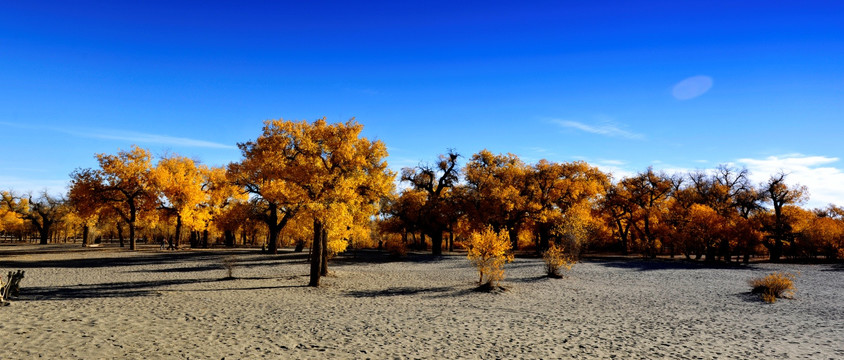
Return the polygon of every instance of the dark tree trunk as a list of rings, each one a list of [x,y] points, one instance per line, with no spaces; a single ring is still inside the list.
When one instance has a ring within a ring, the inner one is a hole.
[[[209,241],[208,236],[209,238],[209,233],[207,229],[204,229],[202,235],[202,244],[203,248],[209,248]]]
[[[120,247],[124,247],[124,238],[122,224],[121,225],[119,221],[117,224],[117,229]]]
[[[518,229],[514,226],[508,228],[508,230],[509,238],[511,242],[512,250],[518,250],[519,246]]]
[[[296,246],[294,250],[294,252],[302,252],[304,248],[305,244],[305,242],[303,239],[299,239],[296,244]]]
[[[48,221],[43,221],[43,226],[39,228],[40,244],[44,245],[48,244],[49,238],[49,231],[52,224]]]
[[[88,244],[89,231],[89,227],[88,225],[84,225],[83,227],[82,242],[83,247],[87,246]]]
[[[539,242],[537,250],[541,253],[548,249],[550,246],[550,229],[546,224],[541,224],[538,229],[539,235]]]
[[[432,255],[442,255],[443,231],[437,230],[429,234],[431,238],[432,248]]]
[[[732,261],[730,248],[729,241],[728,239],[722,239],[720,246],[721,250],[721,254],[727,263],[729,263]]]
[[[325,226],[322,227],[321,245],[322,251],[320,263],[320,276],[324,276],[328,275],[328,271],[327,262],[328,258],[327,235],[327,230]]]
[[[228,247],[234,247],[235,245],[235,236],[234,231],[230,230],[225,230],[224,233],[224,238],[225,246]]]
[[[628,249],[629,247],[629,224],[626,229],[620,220],[616,220],[617,228],[619,232],[620,244],[622,254],[627,255],[629,251]]]
[[[310,279],[309,286],[315,287],[319,287],[322,255],[323,250],[322,245],[323,224],[318,220],[314,218],[313,227],[313,237],[311,257]]]
[[[279,233],[278,222],[277,205],[271,203],[269,206],[269,212],[266,221],[268,228],[269,232],[268,249],[269,254],[278,254],[278,237]]]
[[[134,222],[133,222],[129,224],[129,249],[131,250],[135,250],[136,248],[135,233],[135,227]]]
[[[781,240],[780,239],[776,239],[774,245],[769,249],[770,255],[770,261],[775,262],[779,262],[783,252],[783,244]]]
[[[171,242],[170,247],[174,250],[180,246],[180,242],[182,230],[182,220],[181,215],[177,214],[177,222],[174,236],[174,240]]]
[[[135,222],[137,218],[137,212],[134,201],[129,201],[129,218],[127,222],[129,227],[129,244],[130,250],[136,250],[135,231]]]

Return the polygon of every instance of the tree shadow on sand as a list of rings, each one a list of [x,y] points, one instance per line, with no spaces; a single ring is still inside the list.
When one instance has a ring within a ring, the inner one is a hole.
[[[684,260],[636,259],[612,259],[590,258],[583,261],[611,268],[626,269],[641,271],[674,270],[689,270],[712,269],[749,270],[755,268],[751,265],[735,264],[711,262],[711,263]]]
[[[337,265],[354,264],[378,264],[398,262],[413,263],[436,263],[448,258],[458,256],[466,257],[465,255],[453,254],[433,255],[429,253],[421,252],[411,252],[403,256],[396,256],[384,251],[379,250],[360,249],[356,250],[350,250],[339,255],[331,259],[330,262]]]
[[[821,271],[829,271],[840,272],[844,272],[844,263],[839,263],[837,264],[831,265],[829,268],[821,269]]]
[[[18,300],[60,300],[106,298],[131,297],[160,296],[165,292],[220,291],[273,289],[302,287],[306,284],[288,285],[259,286],[195,289],[171,289],[165,287],[178,285],[205,284],[243,280],[286,280],[282,279],[263,277],[234,277],[232,278],[210,279],[183,279],[125,282],[89,284],[55,287],[27,287],[22,290]]]
[[[136,297],[149,296],[161,296],[161,288],[167,286],[202,283],[220,281],[216,279],[176,279],[174,280],[163,280],[128,282],[123,282],[92,284],[84,284],[68,286],[54,287],[27,287],[21,290],[20,300],[60,300],[94,298]]]
[[[121,266],[134,266],[153,265],[173,263],[182,263],[188,261],[202,261],[225,256],[221,254],[198,252],[173,252],[167,253],[139,254],[135,256],[101,257],[76,258],[68,259],[36,260],[10,260],[0,261],[0,267],[7,268],[20,268],[24,269],[43,268],[97,268]]]
[[[435,295],[438,297],[444,297],[458,295],[464,293],[461,289],[456,289],[453,287],[394,287],[390,288],[377,290],[352,290],[345,293],[346,296],[358,298],[369,298],[384,297],[405,296],[430,295]]]

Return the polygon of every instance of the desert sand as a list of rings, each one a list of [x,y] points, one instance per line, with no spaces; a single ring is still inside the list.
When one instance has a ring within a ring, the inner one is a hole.
[[[255,250],[159,251],[154,247],[135,252],[62,246],[0,246],[0,270],[25,269],[20,296],[10,306],[0,307],[0,359],[188,358],[193,359],[461,358],[496,359],[528,358],[707,359],[800,358],[811,359],[842,359],[844,354],[844,269],[839,265],[754,264],[746,267],[707,266],[679,261],[589,258],[576,265],[563,280],[544,278],[541,259],[519,258],[506,266],[505,292],[485,293],[475,291],[476,272],[463,254],[453,253],[436,259],[428,254],[413,254],[398,260],[370,250],[334,258],[321,288],[306,288],[308,267],[304,254],[259,255]],[[797,273],[795,297],[767,305],[749,293],[748,280],[776,271]],[[226,279],[225,258],[234,260],[233,279]]]

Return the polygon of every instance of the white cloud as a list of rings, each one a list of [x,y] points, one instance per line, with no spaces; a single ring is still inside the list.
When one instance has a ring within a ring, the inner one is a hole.
[[[236,149],[236,146],[223,144],[207,141],[181,137],[176,137],[164,135],[120,131],[104,130],[94,130],[85,132],[73,131],[61,131],[75,136],[93,138],[125,141],[142,144],[161,144],[186,147],[198,147],[228,149]]]
[[[27,179],[16,177],[4,176],[0,176],[0,190],[11,190],[20,193],[26,193],[31,192],[35,194],[45,190],[50,194],[55,196],[66,194],[67,188],[68,180],[34,179]]]
[[[771,175],[777,174],[781,171],[787,174],[786,182],[791,185],[799,184],[808,187],[810,197],[805,206],[812,208],[824,207],[829,204],[844,205],[844,171],[839,167],[831,166],[839,162],[839,158],[823,156],[808,156],[800,154],[788,154],[779,156],[771,156],[761,159],[743,158],[737,160],[737,164],[745,166],[751,173],[751,178],[754,182],[759,183],[768,180]]]
[[[0,121],[0,125],[22,129],[47,130],[66,134],[79,137],[112,140],[118,140],[130,142],[138,144],[160,144],[184,147],[197,147],[227,149],[237,149],[237,146],[223,144],[202,140],[164,135],[127,131],[104,129],[70,129],[59,127],[53,127],[13,123]]]
[[[695,98],[702,95],[710,90],[713,85],[713,80],[711,77],[703,75],[698,75],[687,78],[675,84],[672,90],[672,95],[679,100],[687,100]]]
[[[611,122],[603,122],[597,125],[591,125],[580,122],[567,120],[553,120],[551,121],[563,127],[570,128],[586,132],[613,137],[622,137],[632,139],[643,139],[644,135],[624,130],[617,125]]]

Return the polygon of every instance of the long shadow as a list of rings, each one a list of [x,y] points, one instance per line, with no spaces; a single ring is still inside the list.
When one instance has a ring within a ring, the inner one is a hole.
[[[820,270],[822,271],[829,271],[840,272],[844,272],[844,264],[833,264],[835,265],[832,265],[828,268]]]
[[[453,254],[433,255],[429,253],[419,252],[409,252],[407,255],[399,257],[380,250],[361,249],[347,252],[330,260],[330,262],[338,265],[353,264],[377,264],[398,262],[413,263],[435,263],[439,261],[461,255]]]
[[[181,290],[162,290],[165,291],[191,292],[208,292],[231,291],[237,291],[260,290],[274,289],[297,288],[302,288],[309,287],[305,284],[298,285],[289,285],[267,286],[245,287],[232,288],[220,289],[203,289]]]
[[[396,287],[380,290],[353,290],[345,292],[346,296],[361,298],[387,297],[400,296],[409,296],[421,294],[438,294],[448,292],[455,290],[451,287],[433,287],[429,288],[423,287]]]
[[[175,263],[189,261],[199,261],[219,257],[222,255],[198,252],[173,252],[171,253],[166,253],[146,254],[134,256],[108,257],[95,257],[76,259],[36,260],[6,260],[0,261],[0,267],[7,268],[20,268],[24,269],[41,268],[95,268],[119,266],[136,266],[169,263]]]
[[[142,273],[164,273],[187,272],[214,271],[220,270],[226,268],[223,262],[226,257],[222,256],[214,260],[217,264],[208,264],[207,262],[201,265],[193,266],[170,267],[150,269],[142,269],[131,271]],[[253,258],[247,259],[233,259],[232,264],[235,269],[242,268],[254,268],[261,267],[276,266],[287,263],[296,262],[300,262],[297,257],[289,257],[281,258],[277,256],[271,257],[260,259]]]
[[[161,296],[159,288],[167,286],[202,283],[221,281],[217,279],[177,279],[175,280],[164,280],[129,282],[106,283],[56,287],[26,287],[22,289],[21,296],[17,299],[24,300],[60,300],[94,298],[138,297],[143,296]]]
[[[537,276],[529,277],[516,278],[512,278],[504,279],[509,282],[514,282],[529,283],[542,281],[551,279],[546,275],[541,275]]]
[[[276,255],[260,255],[256,253],[245,253],[241,251],[176,251],[172,252],[140,253],[130,253],[134,256],[110,256],[46,260],[0,260],[0,268],[30,269],[43,268],[98,268],[119,266],[128,267],[149,265],[172,264],[182,264],[191,262],[212,261],[222,264],[223,259],[230,256],[235,256],[235,266],[248,267],[269,266],[291,261],[307,260],[307,254],[288,252],[281,252]],[[141,271],[160,272],[167,272],[171,271],[182,272],[210,270],[215,270],[220,267],[206,265],[197,267],[185,266],[178,268],[173,268]],[[238,259],[238,257],[248,257],[248,259]]]
[[[759,294],[754,294],[750,292],[744,292],[742,293],[738,293],[734,294],[734,296],[745,302],[750,303],[755,303],[765,305],[767,304],[764,302]]]
[[[640,271],[675,270],[721,269],[742,270],[750,270],[755,268],[751,265],[720,263],[710,263],[681,260],[642,259],[616,259],[594,258],[588,258],[583,262],[594,263],[606,267],[635,270]]]

